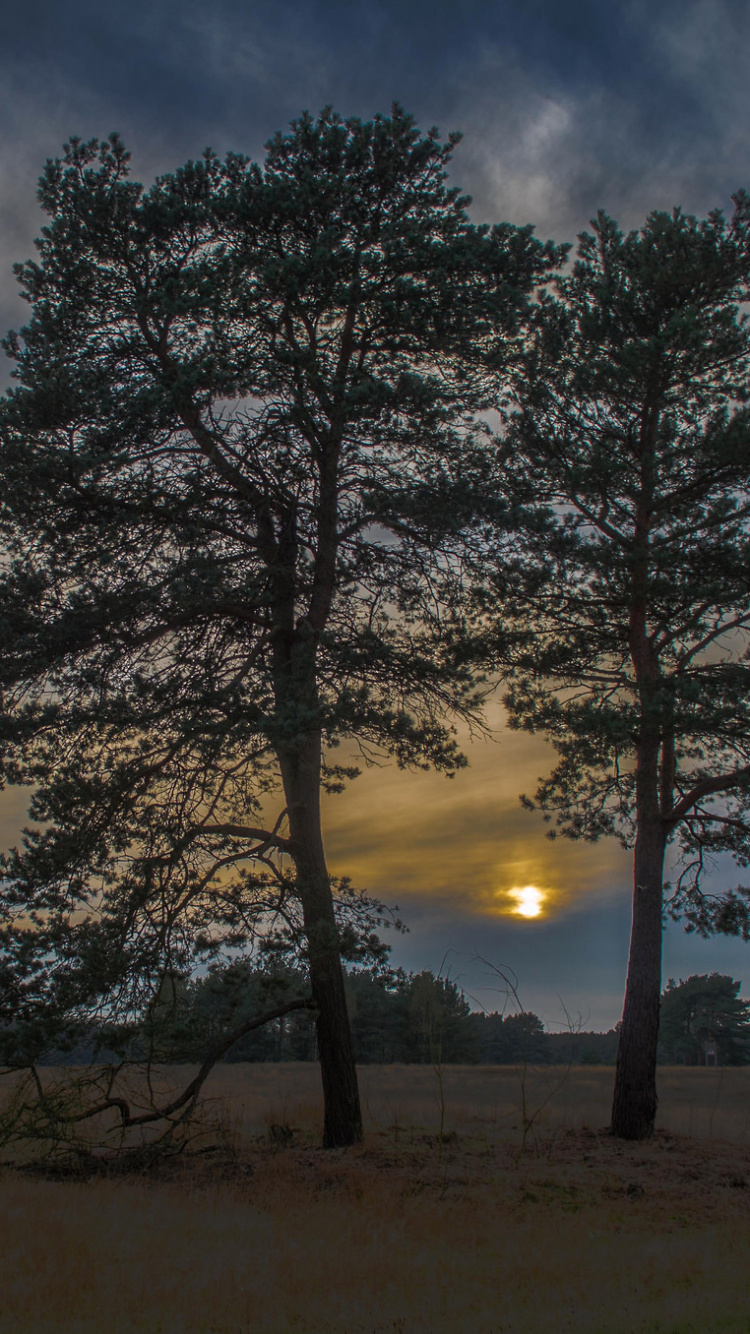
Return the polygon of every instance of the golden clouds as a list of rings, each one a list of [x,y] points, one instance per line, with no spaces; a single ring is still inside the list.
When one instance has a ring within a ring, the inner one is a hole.
[[[392,903],[402,894],[421,895],[461,912],[493,917],[512,915],[519,921],[517,892],[532,885],[543,892],[543,914],[546,919],[583,904],[589,893],[629,878],[628,857],[612,839],[593,845],[545,838],[547,828],[539,814],[526,811],[517,800],[520,791],[533,792],[539,776],[550,771],[556,756],[542,739],[502,729],[498,741],[481,740],[465,746],[471,764],[451,781],[439,774],[402,772],[391,764],[365,771],[342,795],[326,799],[323,812],[331,870]]]
[[[329,862],[335,875],[349,875],[356,886],[369,890],[391,905],[403,896],[417,896],[434,905],[436,916],[454,915],[505,921],[534,930],[536,921],[548,921],[585,904],[598,891],[630,880],[629,858],[611,838],[592,845],[560,839],[550,843],[542,817],[521,807],[517,794],[534,791],[539,776],[548,773],[555,761],[554,752],[540,738],[501,729],[499,705],[492,713],[499,739],[464,743],[471,764],[451,781],[436,773],[402,772],[391,762],[367,770],[340,795],[324,799],[324,821]],[[31,790],[24,788],[0,793],[0,844],[5,848],[17,840]],[[534,917],[519,911],[518,891],[532,885],[544,896]]]

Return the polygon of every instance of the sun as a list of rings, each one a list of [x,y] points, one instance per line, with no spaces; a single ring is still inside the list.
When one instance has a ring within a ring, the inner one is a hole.
[[[515,888],[509,891],[510,896],[517,902],[513,912],[526,918],[534,918],[541,915],[545,895],[537,888],[531,884],[521,888]]]

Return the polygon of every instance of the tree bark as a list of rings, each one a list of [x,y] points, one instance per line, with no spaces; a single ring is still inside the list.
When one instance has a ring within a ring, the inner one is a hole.
[[[322,835],[320,806],[321,734],[313,732],[301,738],[280,756],[282,775],[287,803],[290,837],[308,947],[308,963],[312,996],[317,1012],[317,1041],[324,1097],[324,1148],[346,1147],[362,1140],[362,1121],[356,1068],[345,994],[333,900]]]
[[[331,886],[322,835],[320,797],[322,770],[322,740],[317,672],[317,647],[330,610],[335,580],[338,444],[330,442],[320,453],[320,498],[316,523],[318,542],[308,614],[295,621],[295,598],[298,545],[295,513],[289,512],[277,545],[268,544],[274,591],[274,690],[278,721],[283,719],[275,745],[286,800],[290,850],[296,873],[296,887],[302,907],[312,999],[317,1012],[316,1029],[324,1099],[323,1147],[346,1147],[362,1140],[362,1121],[357,1077]]]
[[[658,743],[653,743],[640,750],[636,779],[638,807],[634,870],[633,913],[628,973],[617,1061],[611,1128],[613,1134],[624,1139],[637,1140],[649,1137],[653,1132],[657,1106],[656,1066],[661,986],[662,949],[662,905],[666,828],[659,809],[657,781]]]
[[[663,877],[668,825],[663,817],[671,807],[674,778],[674,755],[671,726],[665,712],[665,697],[653,637],[649,634],[650,578],[654,560],[651,544],[656,482],[656,443],[660,414],[659,396],[643,403],[638,451],[640,486],[636,504],[632,554],[632,576],[628,630],[628,642],[635,678],[639,713],[635,779],[636,837],[634,860],[633,912],[628,972],[617,1061],[611,1125],[612,1134],[632,1141],[647,1138],[653,1133],[657,1106],[656,1066],[661,990]]]

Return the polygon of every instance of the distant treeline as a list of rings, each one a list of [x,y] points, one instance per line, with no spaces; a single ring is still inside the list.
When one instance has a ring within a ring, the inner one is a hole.
[[[384,975],[356,969],[346,974],[346,992],[357,1062],[361,1064],[566,1064],[615,1065],[619,1028],[604,1032],[582,1031],[572,1025],[564,1031],[548,1032],[534,1012],[474,1012],[459,985],[428,970],[417,973],[388,970]],[[303,972],[288,968],[259,969],[244,962],[217,969],[195,979],[167,978],[154,1007],[132,1034],[131,1052],[139,1047],[166,1063],[200,1062],[211,1045],[255,1015],[307,989]],[[750,1005],[738,997],[739,982],[713,973],[667,984],[663,997],[659,1055],[661,1063],[739,1065],[750,1061]],[[314,1017],[309,1010],[297,1010],[250,1032],[236,1041],[223,1058],[227,1062],[314,1061],[317,1057]],[[82,1063],[114,1054],[86,1041],[67,1052],[53,1053],[47,1063]]]
[[[385,978],[360,969],[346,974],[346,993],[357,1063],[366,1064],[420,1063],[424,1064],[615,1063],[618,1033],[547,1032],[536,1013],[475,1013],[458,985],[427,970],[417,973],[389,972]],[[306,990],[304,975],[293,970],[264,971],[238,963],[193,980],[169,979],[152,1011],[133,1032],[129,1051],[152,1051],[157,1060],[170,1063],[199,1062],[208,1048],[229,1031],[283,999]],[[300,1009],[251,1032],[236,1041],[223,1058],[227,1062],[314,1061],[317,1057],[315,1022],[310,1011]],[[99,1044],[84,1039],[69,1051],[49,1054],[44,1064],[76,1064],[114,1056],[107,1044],[106,1029],[97,1029]]]

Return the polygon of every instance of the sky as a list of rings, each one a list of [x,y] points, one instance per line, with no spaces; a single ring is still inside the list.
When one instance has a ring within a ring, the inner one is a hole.
[[[750,187],[750,8],[744,0],[437,0],[213,0],[210,5],[179,0],[27,0],[4,7],[0,75],[0,331],[23,324],[25,310],[17,294],[11,264],[29,257],[41,224],[34,188],[45,159],[58,155],[68,136],[102,137],[117,129],[133,154],[133,175],[146,182],[210,147],[262,157],[264,142],[301,112],[331,104],[344,115],[372,116],[398,100],[427,128],[465,135],[455,154],[452,181],[471,196],[474,220],[533,223],[539,237],[571,242],[601,207],[627,228],[639,225],[650,210],[679,206],[696,214],[729,207],[733,191]],[[369,770],[343,795],[326,801],[325,820],[332,869],[399,907],[410,933],[391,936],[394,961],[410,969],[444,968],[477,1005],[500,1009],[506,1001],[498,968],[516,975],[520,1000],[552,1029],[578,1021],[586,1028],[608,1028],[620,1017],[627,962],[630,909],[630,857],[611,840],[592,845],[548,841],[541,818],[521,808],[518,792],[532,792],[555,758],[542,739],[504,732],[500,707],[493,707],[494,737],[468,745],[470,765],[451,782],[440,775],[400,773],[391,766]],[[664,979],[715,970],[732,974],[750,995],[750,946],[728,939],[701,940],[670,924],[665,934]],[[528,885],[543,891],[545,912],[534,920],[513,913],[511,891]],[[0,798],[0,838],[12,842],[23,816],[19,792]],[[735,886],[738,874],[719,866],[713,883]]]

